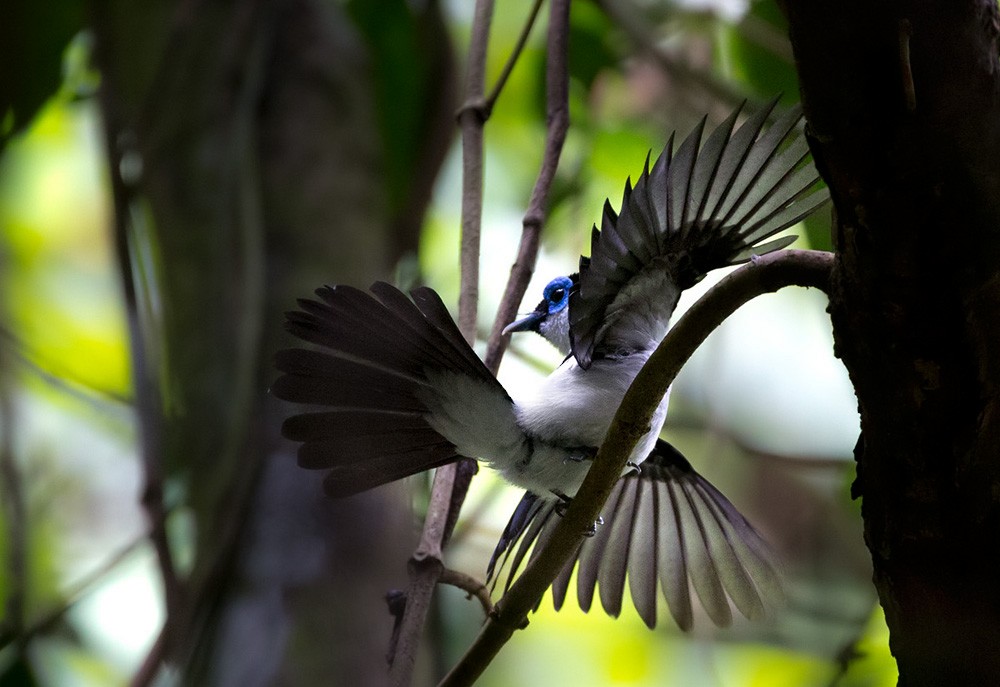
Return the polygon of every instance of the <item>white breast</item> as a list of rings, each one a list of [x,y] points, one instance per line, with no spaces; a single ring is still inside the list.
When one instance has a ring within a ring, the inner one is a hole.
[[[556,489],[568,495],[574,495],[589,468],[590,461],[576,462],[568,454],[575,448],[600,447],[628,387],[648,357],[649,353],[639,353],[624,358],[595,360],[589,370],[582,370],[573,359],[567,361],[535,388],[527,390],[515,398],[515,411],[519,424],[524,431],[550,447],[564,447],[562,451],[548,449],[538,450],[529,463],[518,470],[506,465],[498,466],[507,479],[538,492],[540,486],[547,490]],[[633,451],[630,461],[637,464],[644,460],[653,446],[666,416],[667,402],[666,396],[657,409],[648,432]]]

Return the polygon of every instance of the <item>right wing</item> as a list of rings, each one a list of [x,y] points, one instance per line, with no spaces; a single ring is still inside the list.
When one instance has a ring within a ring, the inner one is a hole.
[[[651,168],[647,165],[633,188],[627,180],[619,214],[606,201],[600,231],[594,226],[590,258],[580,258],[579,287],[570,297],[570,331],[573,353],[581,367],[588,368],[594,355],[661,340],[681,292],[699,281],[707,272],[785,247],[795,238],[787,237],[760,245],[754,245],[804,218],[830,198],[809,158],[808,144],[797,128],[802,115],[800,106],[792,108],[765,130],[765,122],[776,104],[775,100],[752,115],[734,132],[739,107],[700,144],[705,120],[673,151],[673,136]]]

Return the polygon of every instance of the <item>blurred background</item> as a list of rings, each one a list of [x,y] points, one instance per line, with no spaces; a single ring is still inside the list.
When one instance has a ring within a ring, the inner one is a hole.
[[[321,475],[301,470],[277,430],[290,409],[267,395],[273,351],[293,343],[281,327],[282,312],[323,283],[431,285],[451,307],[457,303],[461,167],[454,113],[461,103],[473,4],[464,0],[304,0],[7,3],[0,11],[0,497],[0,685],[382,685],[392,621],[383,595],[404,586],[429,487],[425,476],[336,503],[322,498]],[[572,600],[557,614],[548,599],[488,669],[480,684],[892,686],[897,679],[850,489],[858,422],[853,391],[833,349],[824,295],[795,288],[751,302],[712,336],[675,382],[665,435],[764,532],[785,567],[786,600],[769,621],[718,630],[703,616],[687,636],[666,623],[650,632],[628,604],[619,619],[579,611]],[[741,101],[798,100],[791,50],[774,0],[581,0],[571,6],[570,130],[552,193],[539,264],[522,309],[531,309],[549,278],[574,271],[607,196],[617,208],[626,176],[637,177],[649,150],[656,156],[672,130],[685,134],[704,115],[717,124]],[[485,188],[480,329],[485,338],[510,269],[544,142],[545,8],[485,128]],[[482,469],[476,479],[446,558],[449,566],[479,578],[519,494]],[[464,651],[484,619],[479,605],[454,589],[441,588],[430,617],[416,683],[433,685]],[[531,384],[561,361],[537,336],[515,339],[499,373],[508,389]],[[496,80],[532,8],[528,0],[506,0],[497,4],[490,37],[487,88]],[[799,247],[829,248],[829,210],[795,228]],[[158,550],[149,534],[160,493],[167,551]],[[169,603],[180,630],[171,640],[160,635]],[[681,300],[687,306],[713,281],[712,276]],[[155,667],[164,650],[177,659],[166,669]]]

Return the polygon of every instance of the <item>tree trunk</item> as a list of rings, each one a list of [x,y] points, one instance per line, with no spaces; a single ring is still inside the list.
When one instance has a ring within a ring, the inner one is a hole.
[[[835,206],[834,243],[837,255],[830,306],[837,353],[849,370],[859,401],[862,432],[856,450],[858,474],[853,493],[862,498],[866,540],[874,562],[874,580],[885,612],[902,685],[993,685],[1000,674],[1000,398],[1000,354],[1000,114],[998,67],[998,14],[995,0],[935,0],[891,3],[866,0],[785,0],[816,163],[831,188]]]
[[[109,137],[122,162],[111,161],[131,189],[131,245],[150,305],[147,336],[156,352],[157,395],[165,399],[162,417],[141,417],[144,424],[157,426],[165,482],[179,486],[196,533],[196,550],[176,611],[169,616],[165,658],[176,665],[184,684],[213,685],[380,685],[386,683],[386,652],[394,622],[381,597],[406,581],[405,555],[414,540],[403,492],[390,487],[336,503],[322,496],[322,474],[299,469],[291,443],[277,435],[281,422],[292,410],[268,395],[274,351],[292,343],[282,328],[283,312],[323,283],[365,283],[389,276],[399,254],[416,249],[416,236],[453,126],[449,64],[423,65],[419,56],[406,59],[434,76],[413,83],[403,114],[421,110],[424,133],[395,171],[405,181],[415,169],[425,177],[397,192],[400,217],[389,212],[384,176],[392,152],[379,125],[372,49],[340,4],[313,0],[255,0],[251,2],[179,3],[162,0],[152,3],[91,3]],[[449,60],[447,36],[437,3],[428,2],[396,36],[426,38],[438,59]]]

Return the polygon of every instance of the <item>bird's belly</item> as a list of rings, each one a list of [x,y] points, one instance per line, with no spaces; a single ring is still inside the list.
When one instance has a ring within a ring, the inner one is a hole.
[[[572,363],[567,363],[532,391],[519,398],[516,404],[518,423],[533,440],[530,451],[515,462],[496,466],[507,480],[543,496],[550,495],[555,491],[571,496],[575,494],[587,473],[597,449],[602,444],[615,414],[628,387],[648,356],[637,354],[626,359],[597,361],[586,371]],[[648,432],[639,440],[628,461],[638,464],[645,460],[656,441],[665,418],[668,400],[666,396],[655,412]]]

